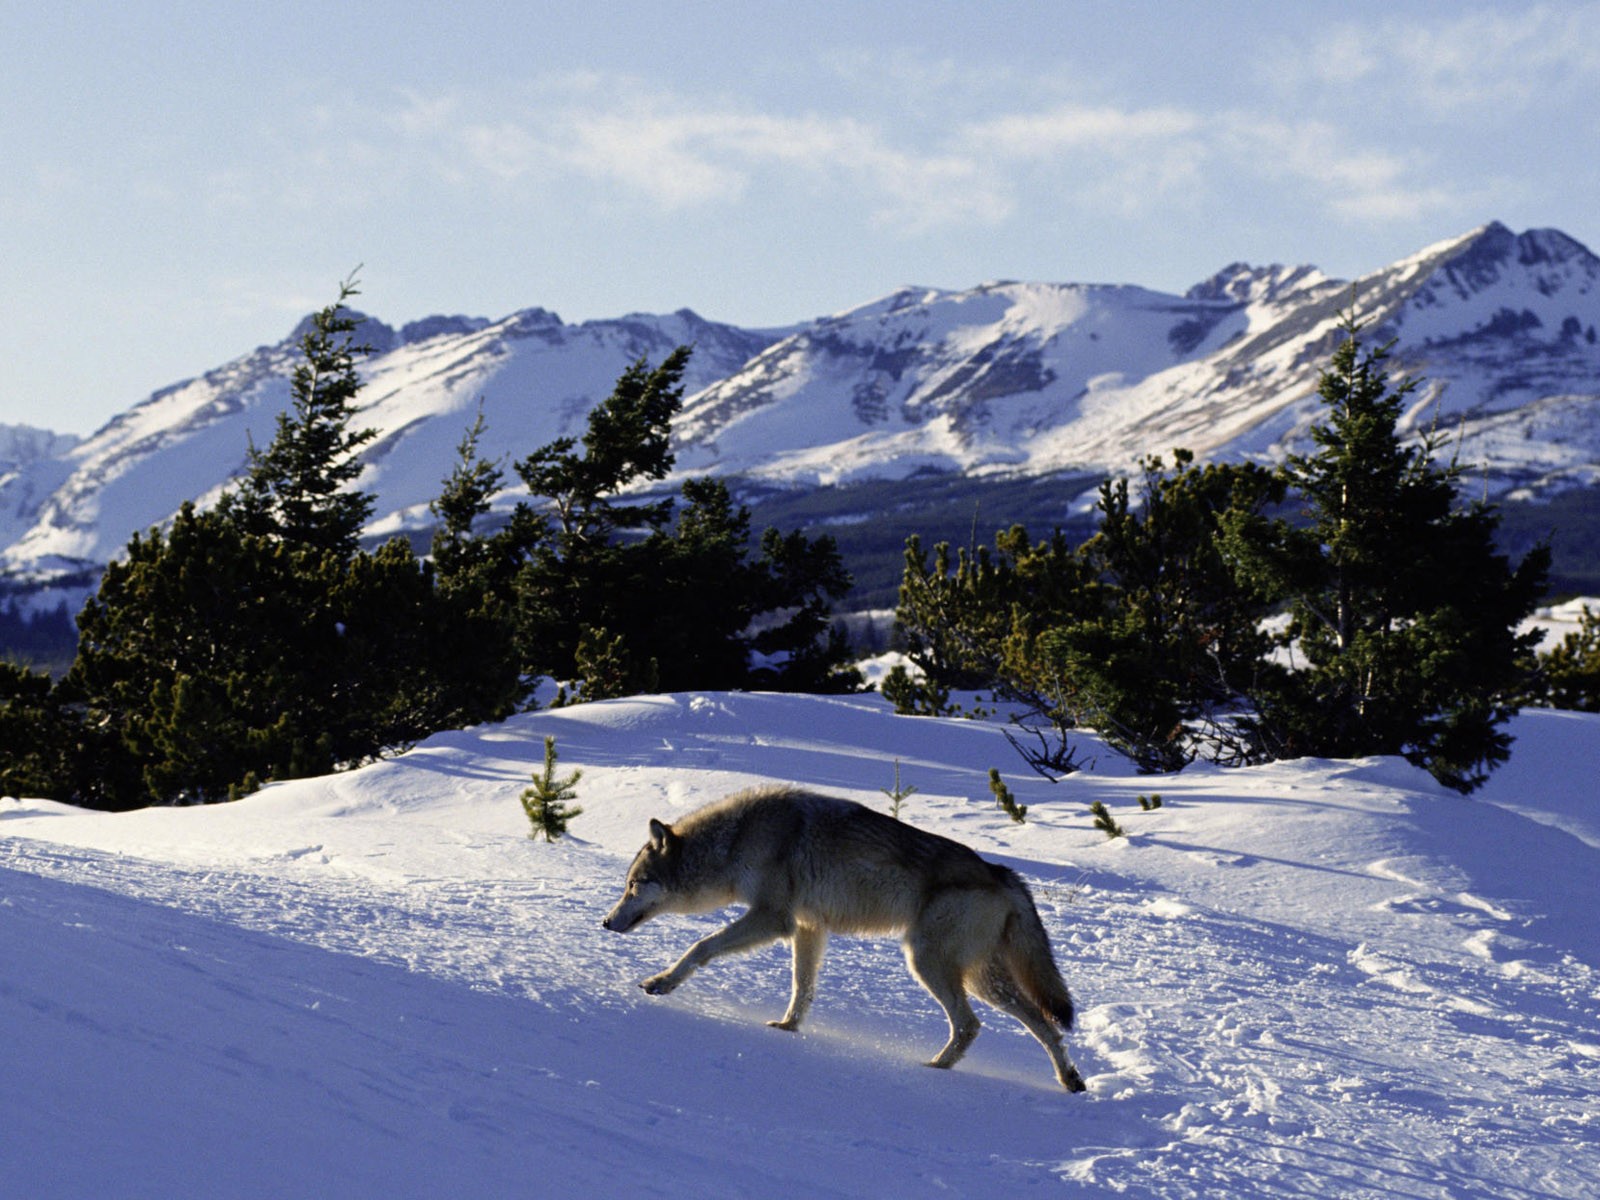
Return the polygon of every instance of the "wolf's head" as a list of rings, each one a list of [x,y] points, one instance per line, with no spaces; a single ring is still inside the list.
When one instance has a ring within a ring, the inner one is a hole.
[[[634,858],[628,872],[622,897],[602,921],[603,928],[620,933],[627,931],[667,908],[672,892],[671,884],[680,848],[680,838],[670,827],[653,818],[649,825],[650,839]]]

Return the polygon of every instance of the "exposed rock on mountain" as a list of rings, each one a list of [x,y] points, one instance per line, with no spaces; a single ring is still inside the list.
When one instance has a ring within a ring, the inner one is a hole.
[[[1320,410],[1314,384],[1339,334],[1339,313],[1353,303],[1375,341],[1394,339],[1393,368],[1425,377],[1406,420],[1413,431],[1441,434],[1495,496],[1540,497],[1600,479],[1600,259],[1559,231],[1515,233],[1497,223],[1439,244],[1352,283],[1332,280],[1310,267],[1232,265],[1179,296],[1132,286],[998,282],[960,292],[912,288],[791,329],[752,330],[706,321],[687,310],[571,325],[537,307],[498,320],[440,315],[395,328],[368,321],[364,421],[380,433],[367,449],[360,485],[379,496],[372,535],[421,527],[463,432],[483,405],[487,455],[517,457],[558,436],[580,432],[586,414],[631,361],[693,343],[687,401],[675,431],[680,470],[742,475],[774,485],[806,487],[931,470],[976,473],[1128,470],[1141,456],[1185,446],[1205,458],[1274,458],[1302,444]],[[245,464],[249,444],[264,444],[288,398],[294,336],[152,395],[82,442],[0,426],[0,568],[30,578],[103,565],[134,532],[167,519],[185,499],[213,497]]]

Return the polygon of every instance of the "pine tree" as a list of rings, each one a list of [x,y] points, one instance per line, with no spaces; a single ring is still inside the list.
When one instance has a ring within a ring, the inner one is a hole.
[[[0,795],[18,797],[62,797],[69,791],[67,755],[76,722],[61,709],[60,696],[47,672],[35,671],[0,658]]]
[[[632,505],[619,503],[616,496],[628,485],[643,480],[663,480],[671,469],[670,421],[682,405],[683,379],[691,349],[681,345],[653,370],[642,356],[621,375],[609,396],[589,414],[583,439],[561,438],[540,448],[514,465],[530,494],[551,500],[559,530],[563,557],[574,557],[584,548],[604,548],[617,530],[662,527],[671,514],[671,501]]]
[[[529,837],[536,840],[541,834],[547,842],[552,842],[566,832],[570,821],[584,811],[571,803],[583,772],[575,771],[562,780],[555,777],[557,757],[555,738],[547,735],[544,740],[544,759],[542,773],[534,772],[533,785],[522,792],[521,803],[532,827]]]
[[[914,785],[901,785],[900,761],[897,757],[894,761],[894,774],[893,787],[880,789],[889,798],[891,806],[890,815],[896,819],[900,819],[901,809],[905,800],[920,790]]]
[[[1067,764],[1065,731],[1079,725],[1091,727],[1145,771],[1175,771],[1200,754],[1236,761],[1248,752],[1231,724],[1231,708],[1267,646],[1259,625],[1271,598],[1244,585],[1221,547],[1219,532],[1231,518],[1254,513],[1281,498],[1283,487],[1260,467],[1224,465],[1194,468],[1192,455],[1179,448],[1170,470],[1159,457],[1146,458],[1137,489],[1125,478],[1109,481],[1101,487],[1099,529],[1078,551],[1072,570],[1052,569],[1051,606],[1018,612],[1002,649],[1002,694],[1025,702],[1054,730]]]
[[[1017,648],[1040,628],[1074,618],[1083,612],[1090,583],[1082,559],[1059,532],[1033,543],[1022,526],[996,533],[993,551],[984,545],[958,551],[953,570],[948,543],[936,544],[931,568],[919,537],[908,538],[895,623],[908,657],[921,673],[916,680],[904,672],[888,684],[898,712],[937,716],[954,710],[949,702],[950,689],[993,688],[1005,698],[1033,706],[1038,713],[1053,711],[1043,679],[1012,669],[1021,659]],[[1071,724],[1058,707],[1054,715]]]
[[[1265,670],[1250,690],[1258,715],[1255,733],[1263,749],[1274,756],[1402,754],[1457,791],[1471,791],[1508,756],[1511,739],[1501,728],[1514,709],[1535,635],[1516,632],[1542,593],[1550,554],[1541,546],[1514,567],[1493,545],[1498,516],[1487,504],[1457,504],[1458,468],[1436,462],[1434,443],[1406,444],[1397,428],[1414,379],[1391,384],[1385,365],[1389,348],[1363,346],[1360,321],[1345,315],[1342,340],[1318,383],[1327,416],[1311,430],[1317,450],[1290,458],[1282,473],[1304,504],[1305,523],[1239,521],[1224,538],[1252,581],[1287,598],[1293,619],[1282,641],[1304,661],[1301,670]]]
[[[473,605],[436,590],[431,571],[400,538],[368,554],[356,542],[373,497],[349,489],[359,468],[352,455],[371,434],[348,432],[360,383],[351,336],[358,320],[342,306],[355,287],[345,283],[338,303],[313,316],[294,384],[295,400],[267,451],[254,452],[247,478],[208,512],[186,504],[167,529],[134,536],[121,560],[110,565],[80,620],[80,651],[66,682],[98,737],[94,757],[113,745],[102,780],[89,784],[80,769],[77,788],[91,788],[100,806],[225,801],[267,780],[324,773],[408,746],[435,729],[508,714],[518,690],[516,676],[476,670],[484,660],[456,653],[465,643],[491,643],[495,625],[481,623]]]
[[[489,512],[492,499],[503,483],[504,473],[498,464],[479,458],[478,448],[486,427],[481,403],[474,421],[458,445],[456,463],[442,485],[440,495],[429,503],[430,511],[440,520],[432,538],[431,555],[437,577],[442,581],[464,579],[477,571],[489,556],[489,546],[473,532],[474,523]]]
[[[1584,605],[1581,612],[1579,628],[1566,634],[1560,643],[1549,651],[1539,654],[1537,679],[1530,688],[1529,701],[1557,708],[1593,712],[1600,711],[1600,615]]]
[[[1002,641],[1008,631],[1010,607],[1020,599],[1013,586],[1012,560],[1003,552],[996,557],[986,545],[957,550],[953,568],[949,542],[935,544],[931,565],[918,535],[908,538],[895,620],[908,658],[917,666],[928,687],[916,710],[939,716],[943,710],[931,703],[933,697],[954,689],[969,690],[995,684]]]
[[[659,690],[659,672],[654,659],[640,663],[629,649],[624,636],[591,627],[586,629],[580,638],[574,657],[574,671],[579,689],[576,697],[568,696],[567,703],[611,699]]]
[[[633,573],[641,582],[628,591],[633,602],[626,617],[632,645],[646,646],[655,666],[656,685],[670,691],[690,688],[729,689],[747,686],[750,678],[750,622],[759,602],[754,594],[759,577],[749,561],[750,519],[747,508],[735,504],[723,480],[691,477],[682,484],[683,503],[672,530],[659,532],[630,552]]]
[[[757,686],[816,693],[854,692],[862,688],[862,675],[850,662],[849,646],[842,630],[830,627],[831,605],[848,593],[852,582],[831,535],[808,538],[796,531],[785,534],[768,527],[761,539],[761,557],[754,567],[756,582],[749,608],[750,619],[766,625],[750,639],[753,648],[774,665],[752,672]]]
[[[1105,834],[1108,839],[1123,838],[1127,837],[1125,831],[1116,821],[1102,801],[1096,800],[1090,805],[1090,811],[1094,819],[1093,825]]]
[[[566,679],[585,674],[575,666],[580,645],[586,642],[591,667],[608,666],[604,688],[623,685],[609,668],[612,645],[626,651],[626,674],[635,684],[674,690],[758,686],[816,690],[851,690],[860,682],[845,664],[848,648],[828,627],[831,603],[844,595],[850,583],[832,539],[764,533],[758,560],[751,561],[749,515],[719,480],[689,479],[682,484],[683,509],[671,498],[625,501],[626,489],[667,476],[673,464],[669,424],[682,402],[682,377],[690,351],[681,346],[653,370],[643,358],[623,373],[610,397],[590,413],[584,437],[558,439],[517,462],[516,470],[535,502],[544,501],[550,513],[548,536],[508,545],[515,567],[515,606],[518,641],[527,673]],[[752,670],[752,651],[768,656],[768,667]]]
[[[1027,806],[1018,804],[1008,787],[1003,781],[998,770],[992,767],[988,772],[989,786],[999,807],[1016,823],[1025,823],[1027,810]]]
[[[362,386],[356,363],[371,348],[356,343],[354,335],[364,318],[350,311],[344,302],[359,293],[353,276],[340,285],[338,300],[315,314],[300,343],[302,359],[293,372],[290,409],[278,417],[275,437],[265,452],[251,446],[249,471],[237,490],[224,499],[220,508],[250,533],[276,538],[293,546],[321,549],[347,558],[356,549],[359,533],[372,514],[374,497],[348,488],[362,470],[355,453],[377,434],[373,429],[351,430],[357,396]]]
[[[341,630],[349,613],[336,602],[346,565],[326,551],[288,546],[247,532],[217,510],[200,512],[186,503],[169,528],[134,536],[121,560],[111,564],[80,616],[80,648],[66,682],[84,699],[90,726],[111,731],[137,768],[110,807],[157,802],[209,802],[226,799],[249,773],[262,780],[325,772],[359,754],[351,753],[348,677],[350,669]]]
[[[484,461],[477,450],[486,427],[481,407],[459,445],[457,460],[429,509],[441,520],[432,537],[430,564],[437,616],[434,645],[439,670],[450,678],[457,695],[453,706],[464,723],[498,719],[531,702],[517,649],[515,581],[530,553],[547,535],[547,523],[526,503],[518,503],[503,528],[487,533],[474,528],[488,512],[505,476],[498,463]]]

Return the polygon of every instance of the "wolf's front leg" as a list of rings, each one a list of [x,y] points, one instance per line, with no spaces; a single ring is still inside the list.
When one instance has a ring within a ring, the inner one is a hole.
[[[793,988],[790,1003],[784,1017],[767,1023],[771,1026],[789,1031],[798,1029],[815,997],[817,980],[828,935],[826,930],[817,926],[801,925],[796,927],[793,936]]]
[[[643,980],[640,985],[648,994],[661,995],[673,991],[700,967],[716,957],[746,951],[789,934],[793,923],[785,914],[769,910],[751,909],[722,930],[696,942],[671,969]]]

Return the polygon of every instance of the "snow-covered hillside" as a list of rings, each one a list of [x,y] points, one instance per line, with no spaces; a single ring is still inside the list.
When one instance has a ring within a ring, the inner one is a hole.
[[[777,335],[710,324],[689,312],[567,325],[551,312],[532,308],[496,322],[464,317],[430,318],[396,331],[369,317],[358,336],[375,351],[365,362],[361,422],[381,434],[365,451],[366,469],[356,485],[380,496],[375,533],[426,521],[426,509],[454,462],[455,450],[481,404],[492,435],[487,455],[530,450],[558,436],[582,431],[584,415],[640,355],[657,361],[681,343],[697,346],[685,383],[692,389],[704,386],[735,368]],[[280,343],[259,348],[243,358],[151,396],[54,460],[37,464],[0,489],[0,507],[26,530],[4,549],[0,564],[31,574],[112,559],[135,532],[167,520],[187,498],[205,501],[246,466],[248,446],[269,444],[277,416],[287,405],[303,325]],[[52,472],[61,479],[48,489],[36,482]]]
[[[960,292],[912,288],[794,329],[750,330],[708,322],[688,312],[568,325],[539,308],[498,320],[434,317],[397,330],[369,321],[363,421],[379,431],[357,485],[377,495],[374,537],[429,525],[427,509],[480,402],[487,420],[486,457],[518,458],[557,436],[575,432],[629,362],[692,343],[687,400],[675,432],[680,467],[802,488],[861,478],[899,479],[921,470],[1020,473],[1126,471],[1144,456],[1183,446],[1206,458],[1274,458],[1299,445],[1321,409],[1313,391],[1352,295],[1375,340],[1396,339],[1394,369],[1427,378],[1406,421],[1416,432],[1438,429],[1491,495],[1537,496],[1600,480],[1600,259],[1562,233],[1487,225],[1348,284],[1306,268],[1231,266],[1180,296],[1129,286],[1000,282]],[[265,444],[287,399],[294,338],[154,394],[82,442],[0,472],[0,568],[31,578],[104,565],[135,532],[167,519],[184,500],[212,497],[244,464],[249,443]]]
[[[336,777],[282,784],[230,806],[93,815],[38,801],[0,800],[0,1023],[6,1031],[0,1194],[33,1198],[134,1197],[872,1196],[1403,1197],[1592,1197],[1600,1192],[1600,808],[1600,717],[1544,711],[1518,718],[1516,756],[1476,797],[1461,799],[1398,760],[1312,761],[1141,778],[1085,739],[1095,769],[1052,785],[1022,771],[995,723],[894,717],[878,698],[698,694],[644,697],[528,714],[502,725],[437,736],[403,756]],[[834,939],[808,1028],[797,1036],[764,1027],[787,998],[787,960],[780,949],[711,964],[671,997],[647,997],[635,985],[726,917],[663,917],[624,938],[599,928],[650,817],[672,819],[725,792],[763,781],[798,781],[884,808],[896,758],[911,795],[903,817],[1016,867],[1032,886],[1081,1014],[1070,1044],[1090,1091],[1074,1097],[1056,1087],[1040,1048],[1008,1019],[985,1012],[985,1031],[953,1072],[919,1066],[944,1039],[943,1018],[886,941]],[[581,779],[573,835],[552,845],[531,841],[517,798],[549,734]],[[1015,825],[992,804],[985,777],[994,765],[1029,810]],[[1102,799],[1131,836],[1111,842],[1091,827],[1086,804]]]
[[[1183,446],[1206,458],[1275,458],[1304,444],[1308,428],[1320,415],[1315,382],[1339,336],[1339,316],[1351,303],[1375,344],[1395,339],[1393,373],[1426,377],[1407,420],[1411,430],[1439,429],[1466,463],[1482,465],[1493,493],[1519,487],[1535,492],[1600,479],[1600,424],[1593,402],[1600,393],[1600,259],[1559,232],[1516,233],[1493,223],[1354,282],[1331,281],[1312,269],[1234,265],[1179,297],[1132,287],[1004,283],[958,293],[907,291],[798,331],[690,402],[681,423],[686,462],[772,478],[821,483],[921,469],[1052,471],[1089,465],[1124,471],[1144,455]]]
[[[6,499],[0,506],[0,546],[8,545],[27,532],[26,518],[65,478],[64,461],[79,439],[28,426],[0,424],[0,496]]]

